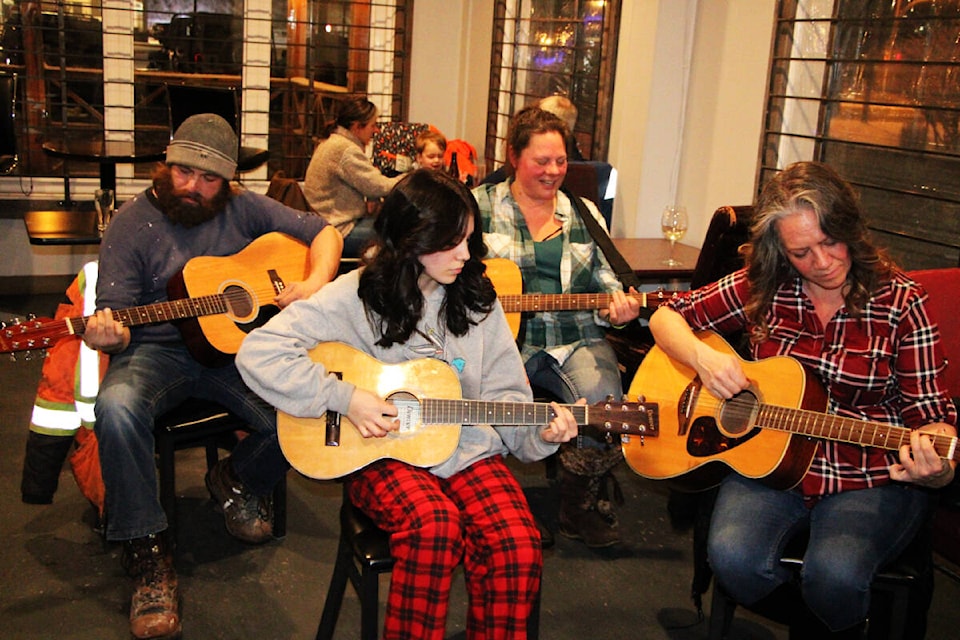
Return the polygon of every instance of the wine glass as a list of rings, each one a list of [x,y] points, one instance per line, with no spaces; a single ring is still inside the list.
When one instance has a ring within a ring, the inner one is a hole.
[[[115,192],[111,189],[97,189],[95,192],[95,205],[97,213],[97,219],[98,233],[102,236],[110,222],[113,215],[115,200]]]
[[[668,205],[664,210],[661,216],[661,227],[664,237],[670,241],[670,253],[669,258],[663,261],[663,264],[675,267],[683,264],[679,261],[674,259],[674,246],[676,242],[684,237],[688,227],[688,220],[686,207],[677,205]]]

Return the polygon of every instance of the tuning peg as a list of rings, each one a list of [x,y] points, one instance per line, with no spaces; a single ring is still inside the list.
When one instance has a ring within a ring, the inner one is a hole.
[[[614,395],[612,394],[608,394],[606,397],[606,402],[609,403],[610,403],[614,402]]]

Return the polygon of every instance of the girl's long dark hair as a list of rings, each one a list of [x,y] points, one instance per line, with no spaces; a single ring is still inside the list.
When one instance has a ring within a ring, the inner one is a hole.
[[[442,172],[421,168],[404,177],[385,198],[375,224],[376,235],[370,259],[360,277],[358,293],[372,322],[378,320],[381,337],[376,344],[386,347],[408,341],[421,318],[424,301],[418,282],[423,271],[420,256],[454,248],[465,236],[470,218],[474,223],[474,230],[467,240],[470,257],[455,281],[446,286],[446,299],[440,312],[441,320],[452,335],[461,336],[477,321],[470,314],[486,315],[493,307],[496,297],[492,283],[485,274],[486,247],[483,242],[479,208],[469,190],[457,180]]]

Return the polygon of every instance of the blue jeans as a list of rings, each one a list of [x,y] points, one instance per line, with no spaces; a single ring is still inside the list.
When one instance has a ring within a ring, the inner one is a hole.
[[[366,216],[359,219],[351,231],[344,238],[344,243],[342,253],[342,257],[347,258],[357,258],[370,241],[374,238],[375,234],[373,226],[376,217]]]
[[[159,501],[155,461],[154,422],[156,417],[175,407],[189,397],[213,400],[230,409],[256,432],[239,441],[232,454],[232,467],[247,489],[257,495],[266,496],[290,468],[280,449],[277,437],[275,410],[246,387],[233,364],[218,368],[205,367],[192,358],[182,344],[133,344],[122,353],[112,357],[95,404],[96,432],[105,491],[105,505],[108,540],[127,540],[163,531],[167,528],[167,520]]]
[[[864,620],[868,614],[871,582],[879,568],[895,558],[915,536],[928,512],[929,494],[924,491],[897,484],[830,495],[808,509],[799,492],[772,489],[756,481],[733,474],[724,479],[717,498],[709,531],[708,557],[716,578],[734,599],[748,606],[756,603],[791,578],[791,570],[780,565],[779,560],[788,541],[798,533],[809,530],[810,540],[805,554],[801,579],[801,592],[809,609],[834,631],[846,629]]]
[[[623,393],[621,379],[618,367],[616,354],[610,344],[605,340],[579,346],[562,365],[545,351],[541,351],[530,357],[524,365],[531,386],[544,390],[563,403],[571,404],[583,396],[589,405],[602,402],[610,395],[619,400]],[[594,438],[578,438],[578,445],[599,448],[606,444]]]

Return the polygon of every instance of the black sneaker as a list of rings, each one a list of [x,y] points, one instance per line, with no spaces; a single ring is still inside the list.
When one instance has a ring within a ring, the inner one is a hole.
[[[230,457],[221,460],[208,471],[205,480],[206,485],[219,510],[224,514],[226,528],[231,535],[247,543],[259,544],[272,539],[272,503],[270,498],[261,498],[250,493],[234,475],[230,466]]]

